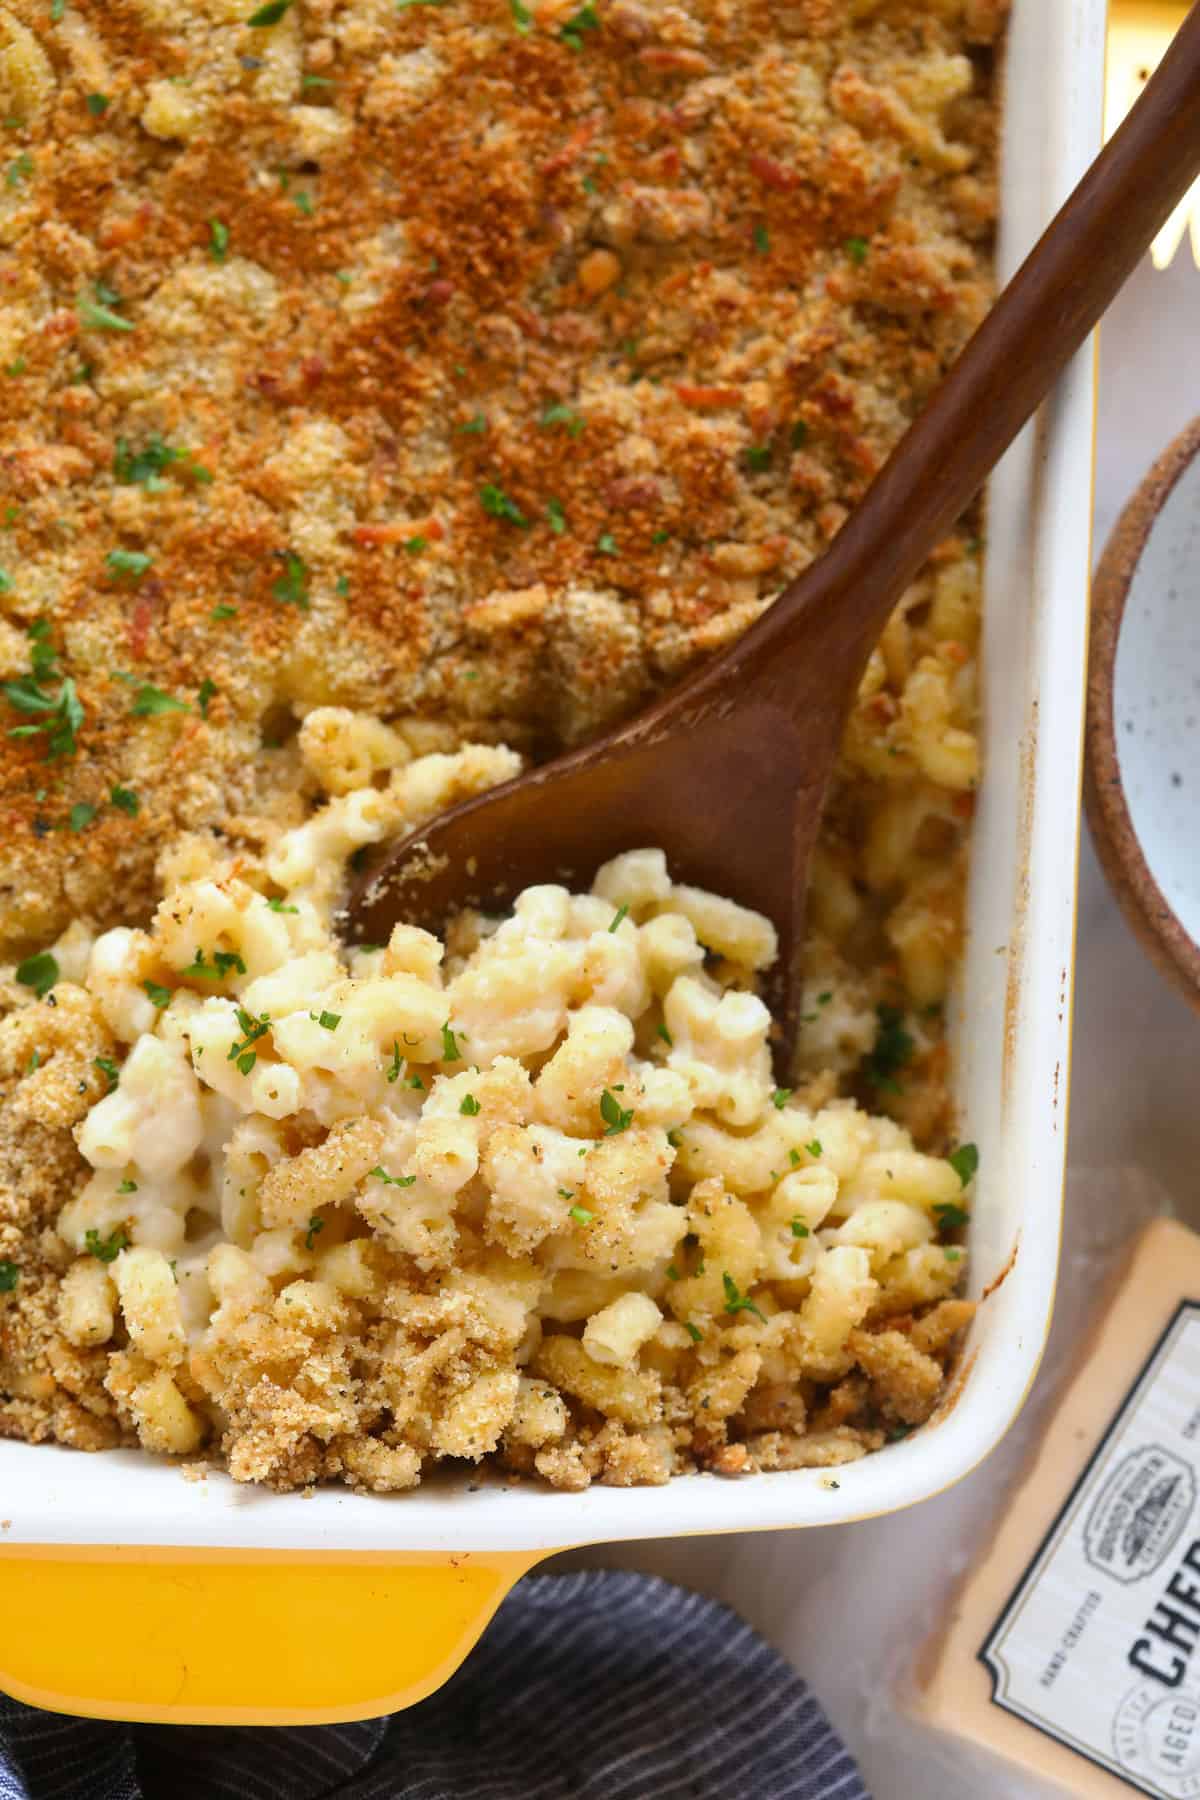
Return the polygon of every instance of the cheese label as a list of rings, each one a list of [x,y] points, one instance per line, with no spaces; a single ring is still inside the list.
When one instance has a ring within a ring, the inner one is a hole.
[[[1131,1790],[1167,1800],[1200,1800],[1200,1302],[1181,1303],[979,1653],[992,1678],[992,1701],[1127,1783]]]

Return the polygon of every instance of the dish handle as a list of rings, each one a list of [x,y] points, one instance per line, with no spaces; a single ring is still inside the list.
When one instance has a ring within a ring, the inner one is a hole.
[[[4,1642],[0,1650],[0,1688],[28,1704],[59,1712],[119,1720],[238,1725],[316,1724],[374,1717],[413,1705],[443,1684],[463,1661],[509,1590],[545,1553],[376,1554],[236,1551],[227,1549],[15,1546],[0,1551],[5,1610]]]

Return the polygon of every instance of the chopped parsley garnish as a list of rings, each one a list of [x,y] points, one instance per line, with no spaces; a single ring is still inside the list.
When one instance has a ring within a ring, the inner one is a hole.
[[[529,528],[529,522],[514,501],[495,483],[487,483],[479,489],[479,499],[484,509],[490,516],[507,521],[522,529]]]
[[[822,1154],[822,1146],[820,1140],[814,1139],[804,1145],[805,1151],[811,1156],[818,1159]]]
[[[682,1147],[682,1137],[680,1128],[672,1128],[666,1133],[668,1144],[677,1149]]]
[[[673,1047],[673,1038],[665,1022],[660,1021],[656,1029],[656,1035],[664,1041],[669,1047]]]
[[[785,1107],[794,1090],[787,1088],[777,1088],[772,1095],[772,1102],[776,1109],[781,1110]]]
[[[41,998],[53,988],[60,975],[59,966],[53,954],[47,951],[31,955],[18,964],[15,970],[15,979],[21,984],[31,988],[37,997]]]
[[[769,254],[771,247],[770,236],[767,227],[760,223],[754,227],[753,236],[754,246],[757,252],[764,255]]]
[[[790,441],[793,448],[801,448],[808,439],[808,425],[802,420],[797,420],[792,426],[790,434]]]
[[[274,598],[283,604],[292,604],[305,611],[309,610],[309,596],[308,592],[309,572],[307,565],[295,552],[288,550],[274,554],[284,563],[284,571],[272,585],[271,592]]]
[[[555,498],[551,498],[547,503],[547,516],[552,532],[556,535],[563,535],[567,529],[567,519],[561,502]]]
[[[233,1042],[227,1054],[227,1060],[235,1062],[240,1073],[248,1076],[257,1062],[257,1054],[250,1047],[267,1033],[270,1027],[269,1015],[264,1015],[259,1019],[239,1006],[236,1010],[236,1019],[243,1034],[242,1038]]]
[[[790,1221],[792,1236],[798,1239],[803,1239],[809,1237],[810,1233],[809,1227],[801,1217],[797,1216]]]
[[[131,332],[136,328],[132,322],[122,317],[100,299],[82,295],[77,300],[77,315],[84,330]],[[98,293],[109,291],[97,289]]]
[[[34,164],[32,156],[27,152],[22,152],[7,168],[5,177],[6,185],[11,188],[16,188],[34,173]]]
[[[846,251],[854,265],[861,266],[867,258],[869,247],[868,240],[860,236],[853,236],[846,241]]]
[[[0,1293],[10,1293],[16,1289],[20,1273],[19,1266],[9,1260],[0,1260]]]
[[[116,784],[110,791],[110,798],[112,805],[129,816],[134,817],[138,816],[140,805],[138,795],[133,790]]]
[[[173,465],[180,465],[183,472],[203,482],[212,481],[211,473],[195,461],[191,452],[168,445],[159,434],[151,434],[142,450],[134,451],[126,438],[118,438],[113,463],[113,478],[121,485],[143,485],[151,492],[163,492],[168,485],[163,478],[164,470]]]
[[[65,13],[66,7],[66,0],[52,0],[50,11],[50,17],[51,21],[56,23],[61,21]]]
[[[416,555],[428,548],[428,539],[421,535],[416,535],[404,541],[403,548],[409,555]]]
[[[119,1079],[119,1071],[117,1065],[111,1058],[98,1057],[93,1060],[93,1065],[107,1082],[106,1092],[110,1093],[117,1087]]]
[[[609,933],[615,933],[622,922],[627,916],[629,912],[629,904],[623,903],[617,910],[607,929]]]
[[[110,97],[98,92],[93,92],[85,96],[85,104],[89,113],[94,117],[101,117],[108,109],[111,103]]]
[[[651,541],[653,544],[660,545],[669,541],[671,535],[666,529],[655,529],[651,536]]]
[[[727,1273],[723,1273],[722,1280],[725,1297],[724,1306],[725,1312],[732,1315],[742,1311],[751,1311],[765,1323],[765,1317],[749,1297],[740,1293],[732,1277]]]
[[[25,357],[19,357],[5,367],[4,372],[7,377],[15,378],[25,373],[28,365]]]
[[[298,210],[307,217],[311,217],[314,212],[314,204],[311,197],[307,191],[300,191],[291,196]]]
[[[152,717],[174,712],[188,711],[187,704],[182,701],[151,684],[141,684],[134,695],[131,708],[133,715],[141,717]]]
[[[392,1176],[380,1165],[376,1165],[369,1173],[369,1178],[377,1179],[388,1185],[393,1185],[406,1188],[414,1185],[417,1178],[413,1175],[401,1177]]]
[[[958,1175],[961,1185],[965,1188],[976,1174],[979,1164],[979,1153],[975,1143],[968,1143],[960,1146],[952,1152],[947,1159]]]
[[[441,1031],[443,1046],[443,1059],[447,1061],[459,1060],[461,1054],[459,1049],[455,1032],[451,1028],[449,1019],[442,1026]]]
[[[40,1052],[35,1048],[31,1054],[26,1066],[25,1074],[30,1075],[36,1072],[40,1065]]]
[[[129,1178],[123,1178],[118,1187],[118,1193],[125,1194],[138,1191],[138,1184]]]
[[[576,52],[583,49],[583,33],[600,29],[600,21],[594,4],[589,3],[582,6],[562,27],[559,33],[560,39]]]
[[[474,1095],[468,1093],[463,1099],[459,1107],[460,1114],[467,1116],[477,1116],[481,1109],[481,1104]]]
[[[210,257],[216,262],[221,263],[226,260],[230,238],[229,227],[219,219],[213,218],[208,221],[210,234],[209,251]]]
[[[214,622],[219,622],[238,616],[238,608],[228,603],[221,603],[212,610],[209,618]]]
[[[86,1250],[101,1262],[106,1264],[114,1262],[120,1252],[128,1247],[131,1241],[123,1227],[118,1226],[106,1237],[102,1238],[95,1228],[88,1229],[85,1233],[85,1242]]]
[[[148,553],[117,549],[107,553],[105,561],[110,571],[118,577],[127,577],[135,582],[140,581],[152,565],[154,558]]]
[[[789,1148],[789,1161],[793,1167],[799,1167],[801,1163],[801,1157],[799,1151],[794,1148]]]
[[[172,997],[170,989],[147,978],[141,985],[154,1006],[159,1010],[166,1009]]]
[[[944,1253],[946,1262],[955,1262],[961,1259],[962,1251],[957,1248],[945,1248]]]
[[[753,472],[761,472],[766,470],[770,467],[772,455],[770,445],[751,445],[745,452],[745,462],[748,469]]]
[[[690,1321],[684,1321],[684,1328],[695,1343],[700,1343],[703,1339],[703,1333],[695,1324]]]
[[[403,1067],[403,1060],[401,1056],[398,1040],[394,1040],[392,1059],[386,1071],[386,1080],[393,1085],[399,1078]]]
[[[936,1203],[932,1209],[942,1230],[960,1229],[969,1223],[970,1214],[966,1209],[954,1203]]]
[[[214,951],[211,964],[207,961],[203,949],[197,946],[192,964],[181,971],[181,978],[191,978],[217,982],[223,981],[231,971],[245,975],[247,966],[239,953]]]
[[[634,1118],[634,1109],[623,1109],[612,1091],[606,1087],[603,1091],[600,1102],[600,1112],[605,1124],[604,1136],[616,1135],[628,1129]]]
[[[299,908],[293,904],[289,904],[278,898],[268,899],[268,905],[271,911],[283,914],[298,914]]]
[[[49,637],[48,622],[39,618],[30,628],[32,674],[0,684],[0,691],[14,710],[38,721],[9,728],[8,735],[15,738],[28,738],[44,733],[47,739],[46,761],[76,754],[76,739],[85,715],[72,678],[63,679],[57,693],[49,692],[43,684],[57,675],[57,656]]]
[[[882,1003],[876,1008],[879,1028],[874,1048],[863,1061],[864,1078],[878,1089],[898,1093],[902,1091],[896,1077],[897,1072],[909,1062],[915,1048],[915,1041],[904,1027],[903,1014],[900,1009],[887,1003]]]
[[[267,0],[267,3],[257,9],[246,21],[247,25],[257,28],[267,28],[280,22],[293,4],[293,0]]]
[[[322,1010],[319,1014],[310,1012],[309,1017],[321,1027],[326,1030],[331,1032],[337,1029],[341,1021],[342,1015],[325,1010]]]
[[[68,816],[68,826],[72,833],[81,833],[92,823],[96,816],[97,808],[92,804],[84,802],[78,802],[71,806]]]
[[[541,421],[542,425],[561,425],[573,437],[577,437],[588,422],[579,411],[561,402],[544,410]]]
[[[325,1227],[325,1221],[314,1213],[309,1219],[305,1235],[305,1250],[313,1251],[315,1238]]]
[[[471,419],[458,425],[456,429],[463,434],[472,434],[481,435],[487,432],[488,426],[485,415],[481,412],[477,412]]]
[[[593,1222],[594,1214],[588,1209],[580,1205],[572,1205],[569,1210],[569,1215],[578,1225],[585,1226]]]
[[[425,1083],[419,1074],[414,1073],[408,1077],[406,1085],[415,1090],[424,1091]]]
[[[615,539],[611,533],[606,532],[601,534],[597,540],[596,547],[597,553],[607,556],[617,556],[619,552]]]
[[[211,679],[206,677],[199,688],[197,696],[197,706],[202,717],[207,719],[209,702],[219,691],[216,685]]]
[[[531,31],[533,23],[533,16],[522,0],[510,0],[510,10],[515,27],[520,34],[526,35]]]

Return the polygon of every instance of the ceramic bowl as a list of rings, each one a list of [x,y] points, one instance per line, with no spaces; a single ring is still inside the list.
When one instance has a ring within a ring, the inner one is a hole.
[[[1127,920],[1157,964],[1195,1006],[1200,1009],[1200,463],[1200,422],[1197,418],[1162,454],[1122,513],[1105,548],[1094,582],[1085,761],[1085,802],[1096,849]]]

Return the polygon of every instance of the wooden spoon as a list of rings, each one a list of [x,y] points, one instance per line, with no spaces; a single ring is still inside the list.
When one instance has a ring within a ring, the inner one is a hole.
[[[782,1022],[781,1066],[788,1066],[797,1020],[804,905],[810,856],[841,735],[864,664],[892,608],[1095,325],[1200,169],[1200,3],[1192,9],[1139,101],[1013,280],[831,545],[731,647],[633,719],[589,744],[450,810],[384,852],[351,896],[343,924],[351,941],[384,942],[399,919],[437,926],[464,904],[500,907],[529,884],[554,881],[586,886],[601,863],[623,850],[652,845],[665,849],[673,877],[728,896],[771,917],[779,931],[781,949],[772,1004]]]

